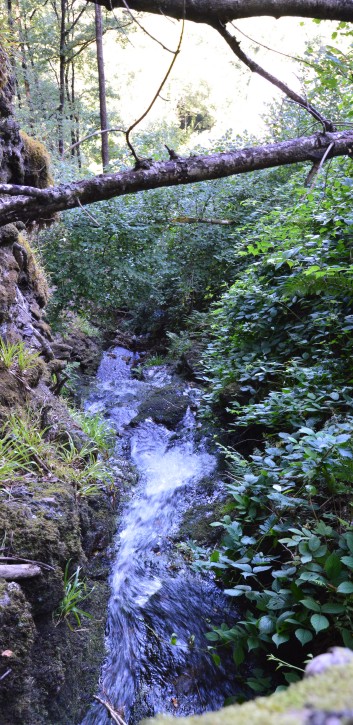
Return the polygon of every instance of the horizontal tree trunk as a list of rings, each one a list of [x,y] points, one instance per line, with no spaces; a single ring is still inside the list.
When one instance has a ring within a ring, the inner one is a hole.
[[[271,16],[277,18],[284,16],[291,16],[346,21],[353,21],[353,0],[129,0],[128,5],[130,9],[167,16],[179,19],[183,18],[185,13],[185,19],[212,25],[214,21],[228,22],[236,19],[263,16]],[[125,0],[87,0],[104,6],[109,10],[116,8],[126,8]]]
[[[31,578],[40,575],[42,570],[39,566],[30,564],[0,564],[0,578],[12,581],[25,578]]]
[[[313,135],[285,141],[279,143],[247,148],[205,156],[193,156],[166,161],[152,162],[148,160],[140,160],[142,168],[123,171],[115,174],[106,174],[76,182],[41,190],[36,188],[6,184],[0,184],[0,225],[17,221],[30,222],[50,220],[55,213],[91,203],[145,190],[187,184],[226,177],[251,171],[308,161],[316,162],[322,158],[330,144],[334,144],[326,158],[336,157],[353,153],[353,130],[340,132]]]

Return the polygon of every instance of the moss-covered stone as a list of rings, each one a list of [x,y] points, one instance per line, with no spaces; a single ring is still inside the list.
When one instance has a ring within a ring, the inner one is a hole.
[[[227,707],[217,712],[177,719],[180,725],[299,725],[311,722],[329,722],[329,720],[309,719],[315,710],[322,713],[338,713],[346,711],[353,713],[353,662],[343,667],[332,667],[320,676],[306,679],[290,686],[287,690],[240,705]],[[176,722],[174,718],[161,715],[151,720],[143,721],[143,725],[171,725]],[[351,718],[342,716],[334,722],[351,723]]]
[[[54,183],[50,171],[50,158],[49,154],[42,143],[36,139],[33,138],[23,131],[21,131],[20,135],[23,141],[26,173],[25,183],[29,186],[34,186],[40,188],[46,188]]]

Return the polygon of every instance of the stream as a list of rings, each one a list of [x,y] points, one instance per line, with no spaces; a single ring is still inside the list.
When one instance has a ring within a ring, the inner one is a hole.
[[[164,367],[146,368],[144,380],[136,380],[131,373],[132,354],[123,348],[117,347],[104,355],[85,407],[88,412],[100,412],[117,432],[116,457],[129,456],[139,478],[124,508],[115,541],[115,554],[110,583],[111,593],[107,616],[106,637],[106,658],[103,664],[98,695],[110,704],[129,725],[136,725],[144,718],[163,712],[178,716],[218,709],[237,688],[225,669],[215,665],[207,651],[208,642],[204,636],[211,622],[217,625],[227,620],[228,603],[211,579],[192,571],[176,548],[174,539],[177,535],[185,512],[196,504],[213,498],[203,487],[203,480],[215,473],[217,460],[207,450],[204,442],[197,442],[195,417],[192,410],[197,392],[185,384],[182,395],[186,396],[185,415],[176,430],[172,431],[148,418],[135,425],[130,425],[143,401],[154,391],[172,385],[172,377]],[[109,725],[112,721],[105,706],[95,702],[80,725]],[[114,453],[111,462],[114,469]]]

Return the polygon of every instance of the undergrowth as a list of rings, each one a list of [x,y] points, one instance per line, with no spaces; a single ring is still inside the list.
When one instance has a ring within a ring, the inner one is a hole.
[[[20,482],[29,486],[33,476],[66,481],[72,485],[76,496],[79,498],[98,494],[100,490],[108,490],[112,484],[112,475],[105,460],[107,449],[105,445],[108,434],[106,427],[96,419],[91,424],[86,419],[86,428],[90,435],[86,442],[77,444],[68,433],[65,442],[50,439],[49,429],[41,429],[40,414],[29,409],[18,413],[12,413],[8,418],[0,430],[0,494],[11,494],[12,488]]]
[[[233,284],[213,306],[202,327],[203,373],[206,386],[202,414],[211,420],[218,419],[223,436],[223,450],[229,466],[228,492],[230,497],[223,517],[211,525],[220,529],[220,544],[212,551],[191,544],[196,569],[212,571],[237,606],[239,619],[234,626],[226,622],[207,633],[211,653],[218,663],[224,648],[231,648],[238,675],[256,692],[267,692],[280,679],[284,684],[294,681],[308,656],[322,652],[334,644],[353,648],[353,409],[352,340],[353,318],[351,193],[353,182],[350,166],[338,161],[325,185],[304,197],[293,177],[288,183],[288,199],[297,198],[297,204],[282,204],[243,229],[243,241],[238,241],[239,271]],[[276,674],[269,663],[255,678],[241,667],[255,653],[258,663],[269,657],[281,658],[294,667]],[[174,349],[187,349],[188,330],[180,340],[170,336]],[[191,324],[189,339],[197,339]]]

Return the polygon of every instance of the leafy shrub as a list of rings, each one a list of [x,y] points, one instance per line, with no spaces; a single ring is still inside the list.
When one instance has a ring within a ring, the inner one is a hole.
[[[226,623],[206,635],[213,647],[232,646],[235,663],[241,665],[247,653],[258,648],[268,652],[291,642],[294,662],[302,662],[313,647],[316,653],[328,644],[342,644],[353,648],[353,527],[350,522],[350,497],[353,480],[353,419],[327,426],[317,432],[302,427],[295,435],[280,434],[277,444],[267,445],[263,453],[252,454],[250,463],[228,450],[232,482],[227,487],[231,497],[226,515],[212,526],[220,527],[224,534],[220,546],[207,558],[206,553],[194,563],[195,568],[212,570],[226,582],[225,594],[244,600],[247,607],[237,624],[229,628]],[[293,654],[293,638],[301,644],[303,654]]]

